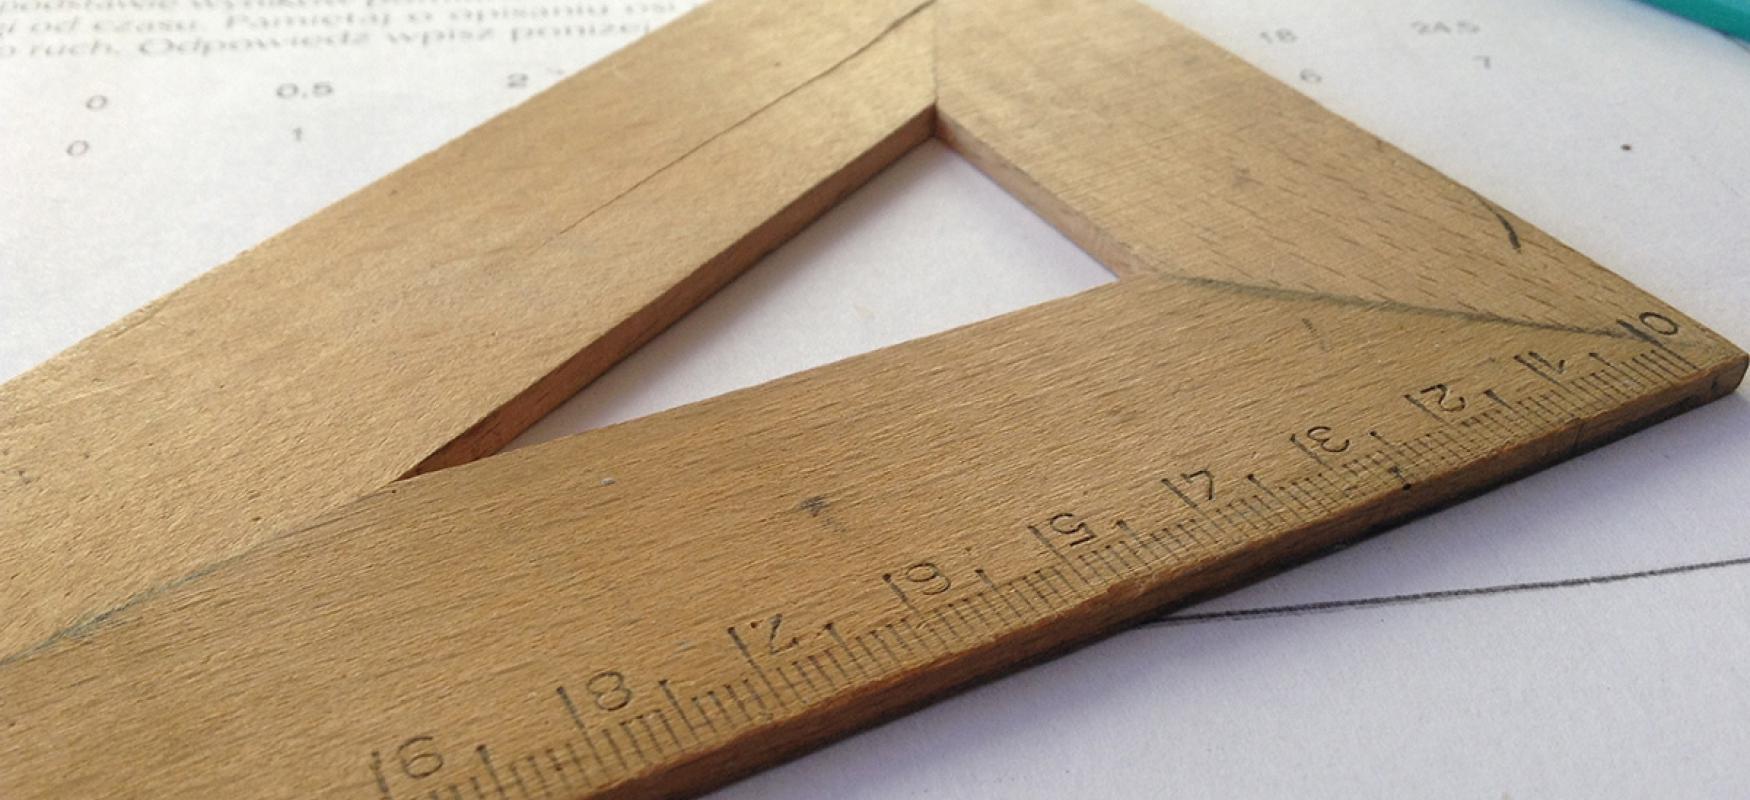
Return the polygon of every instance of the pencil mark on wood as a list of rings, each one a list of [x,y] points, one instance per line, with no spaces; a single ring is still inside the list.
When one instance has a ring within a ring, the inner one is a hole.
[[[1521,243],[1518,233],[1508,218],[1479,194],[1473,191],[1472,195],[1497,220],[1506,233],[1510,246],[1516,253],[1522,250]]]
[[[746,115],[687,149],[648,175],[636,181],[606,201],[588,211],[535,245],[529,252],[534,253],[546,248],[549,244],[576,229],[600,212],[625,198],[679,164],[788,99],[812,86],[866,52],[900,27],[934,4],[935,0],[925,0],[890,23],[873,37],[820,72],[784,91]]]
[[[1624,338],[1625,334],[1609,328],[1592,328],[1561,323],[1512,318],[1484,312],[1467,311],[1318,291],[1265,286],[1227,280],[1160,272],[1155,274],[1162,279],[1275,299],[1294,300],[1444,318],[1455,319],[1609,338]]]

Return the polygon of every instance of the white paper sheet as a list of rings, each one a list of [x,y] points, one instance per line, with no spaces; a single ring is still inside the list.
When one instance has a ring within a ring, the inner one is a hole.
[[[1750,405],[1742,394],[1184,614],[1196,616],[1275,607],[1299,610],[1144,627],[974,690],[723,790],[722,797],[1413,796],[1456,797],[1750,797],[1750,521]],[[571,17],[535,16],[552,2],[401,3],[392,11],[351,0],[352,20],[283,20],[311,12],[181,0],[141,2],[167,11],[104,11],[121,3],[0,0],[0,377],[16,374],[128,311],[526,96],[691,3],[583,3]],[[1154,1],[1164,9],[1273,74],[1592,256],[1743,345],[1750,334],[1750,48],[1628,0],[1373,0],[1344,3]],[[934,148],[913,155],[528,434],[529,440],[626,418],[1076,290],[1104,278],[1084,257],[954,157]],[[201,27],[150,33],[99,31],[125,19]],[[259,50],[273,36],[305,46]]]

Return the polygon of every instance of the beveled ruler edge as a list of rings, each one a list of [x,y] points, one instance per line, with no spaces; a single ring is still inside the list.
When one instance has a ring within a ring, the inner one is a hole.
[[[823,697],[794,716],[725,729],[723,739],[704,739],[700,748],[638,774],[628,774],[606,796],[689,790],[715,784],[917,704],[995,673],[981,658],[995,656],[1012,667],[1015,658],[1035,659],[1060,648],[1101,635],[1170,603],[1315,552],[1357,532],[1356,528],[1373,529],[1470,493],[1617,436],[1652,419],[1713,396],[1741,376],[1743,361],[1717,361],[1705,373],[1707,379],[1673,384],[1628,403],[1609,408],[1590,387],[1562,395],[1577,408],[1605,408],[1529,440],[1510,444],[1485,471],[1456,472],[1468,466],[1450,452],[1427,464],[1406,459],[1373,471],[1371,494],[1339,519],[1281,527],[1266,537],[1229,541],[1242,549],[1188,572],[1139,574],[1106,585],[1088,575],[1066,578],[1096,562],[1084,560],[1049,573],[1058,581],[1084,581],[1092,593],[1029,626],[1005,630],[989,639],[956,639],[946,652],[876,681]],[[599,440],[636,438],[644,428],[663,427],[676,416],[700,416],[715,406],[733,402],[744,407],[777,390],[792,390],[822,376],[846,373],[870,360],[898,361],[908,346],[900,346],[659,415],[397,484],[367,498],[308,533],[308,538],[277,541],[238,565],[271,575],[275,560],[299,550],[319,559],[324,539],[372,535],[360,525],[396,504],[418,507],[434,499],[468,500],[445,488],[470,486],[478,477],[509,468],[525,472],[566,462],[565,451],[586,451]],[[1011,324],[1020,316],[1042,317],[1074,304],[1072,297],[955,332],[964,343],[983,328]],[[185,588],[180,604],[222,602],[239,587],[204,594],[198,583]],[[175,618],[135,619],[113,632],[127,638]],[[843,631],[849,642],[870,647],[861,627]],[[957,600],[949,607],[964,610],[978,598],[993,602],[982,593]],[[1123,296],[1109,287],[1091,294],[1094,299]],[[495,746],[497,764],[516,752]],[[1618,375],[1622,387],[1632,387],[1643,379]],[[1406,492],[1412,479],[1420,491],[1413,493]],[[856,653],[845,643],[837,653]],[[77,650],[62,656],[79,657]]]
[[[1283,546],[1275,552],[1247,554],[1246,558],[1207,565],[1136,590],[1146,580],[1143,575],[1105,588],[1103,597],[1087,599],[1071,613],[952,654],[929,664],[927,671],[900,673],[853,696],[845,696],[808,708],[804,714],[767,729],[750,728],[713,750],[701,750],[693,759],[662,764],[660,770],[584,798],[687,796],[725,786],[964,692],[1097,642],[1178,609],[1220,595],[1387,532],[1408,521],[1434,513],[1627,436],[1731,393],[1742,382],[1747,364],[1743,360],[1719,365],[1705,379],[1708,390],[1698,393],[1691,387],[1673,386],[1657,395],[1639,398],[1636,405],[1652,411],[1590,426],[1599,420],[1582,421],[1573,432],[1554,432],[1541,439],[1521,443],[1507,457],[1514,465],[1497,475],[1443,485],[1412,508],[1394,509],[1389,493],[1358,509],[1363,521],[1348,519],[1329,521],[1282,532],[1267,544]],[[985,657],[1007,663],[991,670]],[[1116,601],[1104,608],[1092,608],[1103,599]],[[1543,457],[1526,455],[1544,449]]]
[[[1515,445],[1525,461],[1515,469],[1523,470],[1566,457],[1580,447],[1601,443],[1665,411],[1676,412],[1681,401],[1712,398],[1727,391],[1742,377],[1743,357],[1738,353],[1735,359],[1709,360],[1706,367],[1682,385],[1673,385],[1649,395],[1629,398],[1624,404],[1598,414],[1601,425],[1590,424],[1595,420],[1576,420],[1577,425],[1555,429],[1541,437]],[[1044,636],[1029,643],[995,639],[975,649],[963,651],[948,660],[932,663],[928,676],[911,676],[903,681],[896,680],[863,699],[870,718],[896,712],[906,705],[925,701],[921,696],[897,700],[897,695],[928,695],[963,683],[975,673],[988,674],[989,666],[978,666],[978,658],[999,648],[1048,649],[1108,629],[1126,615],[1141,613],[1133,610],[1121,613],[1114,608],[1144,608],[1164,602],[1170,592],[1198,589],[1190,577],[1183,576],[1153,587],[1153,593],[1136,594],[1123,603],[1096,610],[1090,605],[1077,606],[1085,614],[1101,613],[1097,619],[1090,619],[1078,629],[1053,617],[1053,634],[1063,641],[1049,642]],[[691,765],[705,763],[706,754],[667,769],[667,777],[635,778],[619,787],[628,793],[638,789],[637,780],[663,780],[679,782],[664,784],[669,788],[690,783],[690,769],[700,770],[699,784],[720,782],[727,774],[721,768],[721,760],[738,761],[734,749],[716,750],[717,767]],[[1350,530],[1355,522],[1346,519],[1323,532],[1309,529],[1280,534],[1273,542],[1293,538],[1290,543],[1311,552],[1330,543],[1321,536],[1335,537]],[[415,482],[424,487],[427,481],[456,482],[491,469],[490,462],[482,462],[445,479],[439,474]],[[831,702],[810,709],[806,718],[787,719],[784,724],[792,728],[812,726],[814,717],[827,715],[837,707]],[[1479,481],[1477,486],[1452,490],[1455,496],[1510,477],[1515,470]],[[752,753],[763,746],[751,732],[735,741]],[[1213,586],[1232,576],[1224,573],[1201,576]],[[796,734],[794,748],[807,748],[815,740]],[[1306,555],[1296,549],[1278,552],[1271,559]],[[834,723],[841,733],[853,723]],[[941,683],[939,688],[924,682],[926,677]],[[1375,502],[1388,505],[1391,494]],[[1226,569],[1238,569],[1234,562],[1226,562]],[[801,380],[821,373],[817,372],[795,378]],[[1374,513],[1365,508],[1360,512],[1364,517]],[[848,703],[852,698],[845,696],[837,702]],[[711,406],[715,401],[705,401],[700,407]],[[699,408],[689,407],[688,413],[697,413]],[[1685,327],[1695,323],[1683,318]],[[1024,628],[1021,635],[1035,632]]]

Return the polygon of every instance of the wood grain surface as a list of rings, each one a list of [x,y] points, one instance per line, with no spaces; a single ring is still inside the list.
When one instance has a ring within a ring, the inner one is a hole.
[[[1523,473],[1733,390],[1747,361],[1732,344],[1490,203],[1146,9],[1116,1],[979,0],[849,3],[719,0],[248,253],[0,389],[6,486],[0,662],[0,797],[543,798],[676,795],[708,788],[1023,662]],[[482,458],[933,130],[1121,275],[1119,283],[653,416],[512,453]]]
[[[0,654],[16,652],[140,594],[401,477],[489,454],[930,133],[930,37],[922,24],[894,28],[916,3],[790,4],[732,1],[708,6],[299,224],[0,387],[0,460],[10,481],[0,499],[8,535],[0,597]]]

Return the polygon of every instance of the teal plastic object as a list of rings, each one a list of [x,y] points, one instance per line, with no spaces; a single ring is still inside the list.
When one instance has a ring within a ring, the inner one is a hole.
[[[1739,38],[1750,40],[1750,0],[1645,0],[1650,4]]]

